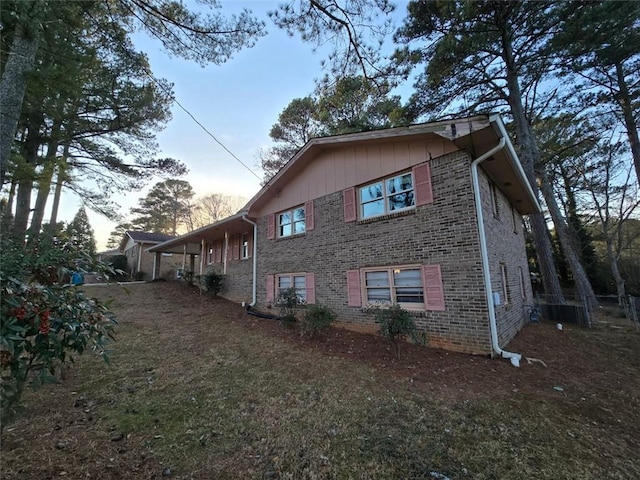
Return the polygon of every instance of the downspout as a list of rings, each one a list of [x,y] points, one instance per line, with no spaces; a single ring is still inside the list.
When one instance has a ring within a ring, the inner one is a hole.
[[[243,214],[241,218],[246,222],[253,225],[253,261],[252,284],[252,300],[249,306],[254,307],[257,302],[257,224],[246,217],[246,214]]]
[[[508,358],[513,366],[519,367],[521,358],[521,354],[505,351],[500,348],[497,333],[497,325],[491,283],[487,246],[479,185],[478,169],[478,165],[505,147],[506,139],[503,135],[499,142],[495,147],[483,154],[472,162],[471,166],[471,170],[475,204],[479,235],[485,290],[489,314],[489,322],[492,346],[493,350],[503,358]]]

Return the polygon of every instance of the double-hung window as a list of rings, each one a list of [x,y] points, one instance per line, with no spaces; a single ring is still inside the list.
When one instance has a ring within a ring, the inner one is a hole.
[[[411,309],[424,309],[425,305],[423,284],[422,279],[422,272],[419,266],[409,266],[405,267],[394,267],[367,269],[363,270],[364,278],[364,294],[367,304],[372,305],[380,305],[397,304],[404,308]]]
[[[414,182],[412,172],[407,172],[402,174],[375,182],[364,186],[359,189],[359,196],[360,218],[364,219],[415,208],[414,187]]]
[[[241,235],[241,259],[245,259],[249,258],[249,234],[246,234],[246,233]]]
[[[277,215],[278,223],[278,237],[286,237],[305,233],[306,227],[305,206],[300,206],[284,212],[282,212]]]
[[[299,300],[304,303],[307,299],[306,280],[306,274],[288,274],[286,275],[277,275],[277,297],[280,298],[281,293],[285,290],[292,288],[294,288]]]

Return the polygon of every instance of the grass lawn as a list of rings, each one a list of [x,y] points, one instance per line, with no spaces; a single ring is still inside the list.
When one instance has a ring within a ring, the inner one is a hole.
[[[120,287],[87,287],[88,294],[112,300],[118,318],[117,341],[111,345],[111,365],[91,355],[82,356],[61,382],[27,394],[25,415],[3,431],[0,479],[118,479],[122,478],[237,479],[640,479],[640,334],[624,323],[603,320],[590,330],[566,326],[561,333],[552,324],[528,324],[508,348],[541,360],[514,368],[508,362],[408,345],[399,361],[382,338],[334,329],[321,339],[309,340],[275,322],[246,315],[240,306],[225,301],[206,298],[178,283],[132,284],[128,294]]]

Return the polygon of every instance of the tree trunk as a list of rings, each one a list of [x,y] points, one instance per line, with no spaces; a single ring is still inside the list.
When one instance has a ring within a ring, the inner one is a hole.
[[[24,165],[20,170],[20,175],[17,181],[18,188],[16,198],[16,210],[13,228],[13,232],[18,241],[24,241],[31,211],[31,197],[35,176],[35,170],[41,138],[40,133],[40,128],[43,122],[43,114],[39,112],[30,117],[26,137],[22,149]]]
[[[67,161],[69,150],[69,143],[65,144],[63,155],[61,159],[57,164],[57,174],[56,183],[51,213],[49,223],[53,229],[57,223],[57,218],[61,196],[62,189],[67,179]]]
[[[617,78],[620,90],[619,99],[623,113],[624,123],[626,128],[635,169],[637,182],[640,183],[640,143],[638,129],[634,118],[634,114],[628,87],[626,83],[623,69],[621,64],[617,62],[616,67]]]
[[[625,281],[619,269],[618,262],[618,256],[614,253],[614,249],[612,244],[610,240],[606,238],[606,243],[607,253],[609,257],[613,276],[616,284],[616,288],[618,300],[618,304],[622,305],[626,297]]]
[[[40,232],[44,216],[44,212],[51,188],[52,179],[55,171],[58,147],[58,140],[61,128],[61,123],[57,120],[52,127],[49,141],[47,147],[47,153],[43,169],[38,176],[38,192],[34,209],[33,215],[29,229],[32,234],[36,235]]]
[[[0,83],[0,186],[4,185],[7,168],[23,104],[27,82],[26,75],[34,66],[37,49],[37,39],[34,35],[29,36],[22,25],[17,25],[10,51]],[[32,10],[41,11],[37,6]]]
[[[42,171],[38,176],[38,191],[34,208],[33,216],[30,225],[29,230],[33,235],[37,235],[41,229],[44,216],[44,212],[51,188],[52,180],[55,169],[55,161],[47,161]]]
[[[575,243],[555,198],[552,186],[545,171],[540,173],[541,185],[541,190],[550,213],[565,257],[570,268],[578,293],[585,299],[590,310],[597,306],[598,303],[585,270],[580,261],[580,257],[577,251]]]
[[[511,40],[506,24],[502,34],[503,57],[505,64],[506,75],[509,94],[508,100],[516,129],[516,143],[519,148],[519,154],[521,162],[530,184],[536,197],[539,198],[535,169],[540,162],[540,154],[531,128],[525,114],[518,76],[518,69],[515,64]],[[546,294],[551,296],[554,301],[564,302],[564,298],[553,259],[553,252],[544,215],[540,213],[530,215],[530,219],[536,253],[542,282]]]

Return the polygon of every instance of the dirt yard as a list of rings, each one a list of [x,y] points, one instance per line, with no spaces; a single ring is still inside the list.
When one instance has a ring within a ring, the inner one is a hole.
[[[624,321],[601,316],[593,329],[565,326],[562,332],[549,323],[528,324],[507,348],[535,360],[516,369],[507,361],[460,354],[411,345],[405,345],[398,361],[384,338],[334,328],[320,339],[302,338],[295,329],[284,328],[277,322],[247,315],[239,305],[206,297],[180,283],[155,283],[118,287],[85,287],[89,295],[113,300],[112,307],[120,322],[109,365],[90,355],[80,357],[59,383],[27,394],[25,415],[2,433],[1,479],[85,479],[156,478],[205,479],[267,478],[308,479],[640,479],[640,334]]]

